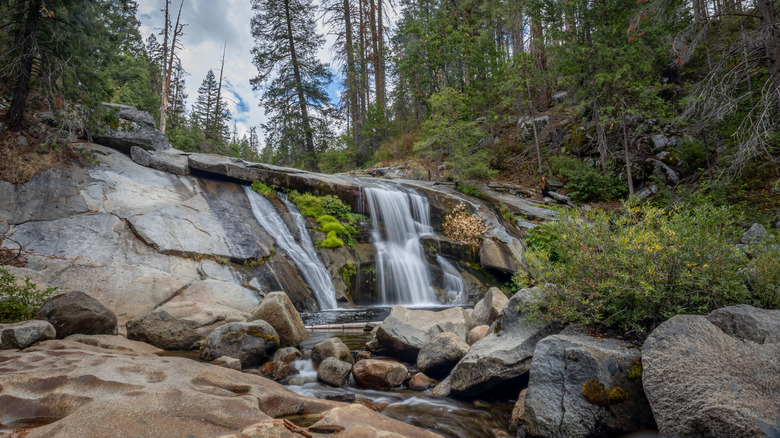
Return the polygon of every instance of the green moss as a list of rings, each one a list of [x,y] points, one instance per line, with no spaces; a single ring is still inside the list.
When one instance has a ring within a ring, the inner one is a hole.
[[[290,199],[298,208],[301,213],[305,216],[317,218],[318,217],[326,215],[326,212],[322,205],[319,197],[309,193],[299,194],[296,192],[290,192]]]
[[[608,394],[608,399],[612,404],[621,402],[627,400],[629,396],[626,391],[619,387],[614,387],[609,389]]]
[[[317,246],[323,248],[328,248],[332,249],[339,248],[344,246],[343,240],[337,237],[335,231],[330,231],[327,235],[326,239],[317,243]]]
[[[582,391],[583,395],[588,402],[594,405],[605,407],[610,404],[608,392],[604,384],[596,379],[591,378],[591,379],[584,383],[582,387]]]
[[[627,375],[627,378],[630,380],[641,379],[643,372],[643,367],[641,363],[636,363],[631,366]]]
[[[339,223],[338,219],[330,215],[324,215],[317,218],[317,222],[322,226],[329,223]]]
[[[321,231],[325,232],[327,234],[334,231],[338,235],[345,235],[347,234],[344,226],[337,222],[331,222],[325,224],[321,227]]]
[[[259,194],[264,196],[268,198],[276,198],[276,191],[272,188],[260,182],[254,182],[251,186],[252,189]]]

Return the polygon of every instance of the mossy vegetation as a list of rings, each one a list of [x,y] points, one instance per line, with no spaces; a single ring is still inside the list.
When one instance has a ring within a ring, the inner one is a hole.
[[[349,246],[354,246],[356,242],[354,237],[358,232],[357,225],[366,217],[352,212],[350,207],[342,202],[337,196],[329,195],[320,197],[309,193],[300,193],[292,190],[289,194],[289,198],[304,216],[314,218],[320,226],[319,230],[326,233],[327,238],[317,243],[317,247],[328,248],[339,248],[345,245],[344,238]]]
[[[277,197],[275,189],[264,184],[259,181],[252,183],[251,187],[255,192],[268,198],[275,198]]]
[[[605,407],[625,401],[629,398],[628,394],[623,388],[617,387],[607,388],[604,384],[596,379],[591,378],[582,385],[582,392],[585,399],[590,403],[598,406]]]
[[[344,242],[342,239],[338,238],[335,231],[330,231],[325,239],[315,244],[319,247],[332,249],[339,248],[344,246]]]
[[[630,368],[628,374],[627,372],[627,377],[630,381],[631,380],[641,379],[643,372],[643,367],[641,363],[634,363]]]

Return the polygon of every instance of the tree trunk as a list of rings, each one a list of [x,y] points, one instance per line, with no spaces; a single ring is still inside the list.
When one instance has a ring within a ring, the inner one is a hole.
[[[288,40],[293,68],[294,75],[299,102],[305,138],[307,156],[305,160],[310,170],[317,170],[316,157],[316,153],[313,140],[313,134],[310,123],[302,78],[295,48],[290,11],[289,0],[285,0],[285,15],[287,28]]]
[[[22,35],[22,44],[20,64],[20,71],[15,84],[14,93],[11,104],[6,116],[6,121],[11,129],[16,129],[21,125],[29,94],[29,83],[31,76],[35,49],[37,42],[37,30],[40,8],[43,0],[30,0],[24,31]]]
[[[629,146],[627,132],[627,126],[625,113],[622,117],[623,139],[626,165],[627,181],[630,195],[634,195],[635,191],[632,174],[631,167],[629,152]]]
[[[351,18],[351,9],[349,0],[343,0],[345,31],[345,48],[347,59],[347,81],[346,85],[350,110],[349,112],[352,119],[353,141],[357,150],[356,165],[362,165],[366,157],[366,151],[360,139],[359,122],[360,114],[358,104],[356,73],[355,65],[353,41]]]
[[[376,0],[377,10],[377,16],[376,20],[377,30],[376,57],[376,72],[375,76],[376,80],[376,92],[377,102],[384,112],[386,105],[385,67],[384,58],[383,17],[382,0]]]
[[[531,122],[533,130],[536,152],[538,164],[538,170],[540,175],[543,174],[541,153],[537,129],[535,121],[535,114],[533,108],[533,103],[530,88],[530,83],[527,76],[526,79],[526,85],[528,98],[529,110],[531,118]]]
[[[221,90],[223,79],[225,57],[226,47],[226,40],[223,47],[223,55],[221,63],[220,74],[217,91],[215,109],[215,114],[213,126],[213,138],[216,143],[218,136],[219,127],[221,120]]]
[[[170,84],[173,67],[173,63],[175,56],[176,41],[181,32],[179,25],[184,0],[182,0],[178,13],[176,23],[173,30],[172,42],[169,53],[166,47],[165,52],[170,54],[165,70],[165,78],[163,82],[162,93],[162,102],[160,120],[160,130],[162,133],[166,133],[167,119],[167,107],[169,98]],[[166,0],[166,24],[168,20],[167,15],[168,3]],[[165,38],[168,38],[167,26]]]
[[[537,69],[541,72],[547,71],[547,61],[544,43],[544,35],[542,23],[541,11],[537,6],[532,10],[531,23],[531,51],[537,61]],[[550,91],[543,85],[539,91],[539,104],[544,108],[549,108],[551,101]]]
[[[775,12],[773,0],[756,0],[757,7],[761,16],[761,22],[765,39],[765,47],[769,70],[773,97],[774,97],[777,114],[780,118],[780,37],[776,28],[775,21]]]

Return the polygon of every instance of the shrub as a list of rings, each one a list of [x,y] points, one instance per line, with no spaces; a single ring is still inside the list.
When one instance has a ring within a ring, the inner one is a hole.
[[[567,183],[565,187],[571,191],[570,195],[574,199],[581,202],[593,202],[609,200],[624,196],[627,192],[627,186],[619,177],[611,173],[605,175],[586,163],[576,158],[561,156],[550,158],[549,163],[551,171]]]
[[[527,306],[526,310],[540,318],[601,325],[645,335],[663,321],[677,314],[705,314],[720,307],[743,303],[772,308],[780,306],[779,280],[780,264],[780,250],[772,246],[770,238],[751,246],[752,260],[736,244],[743,230],[738,225],[740,218],[727,208],[704,205],[687,208],[678,207],[666,210],[647,205],[639,207],[626,203],[622,212],[592,211],[584,218],[573,212],[563,215],[558,222],[548,224],[538,232],[555,236],[548,239],[533,237],[539,244],[530,245],[525,257],[531,274],[543,291],[538,302]]]
[[[458,204],[452,211],[445,216],[443,223],[443,230],[445,235],[451,239],[469,244],[479,244],[481,241],[481,236],[486,232],[486,228],[480,219],[467,212],[463,204]]]
[[[276,198],[276,191],[272,188],[258,181],[251,184],[252,191],[253,190],[259,194],[268,198]]]
[[[30,281],[29,277],[24,277],[24,284],[20,286],[15,275],[11,274],[3,265],[0,265],[0,322],[14,322],[33,319],[40,307],[58,288],[54,287],[50,287],[42,290],[38,290],[36,285]]]

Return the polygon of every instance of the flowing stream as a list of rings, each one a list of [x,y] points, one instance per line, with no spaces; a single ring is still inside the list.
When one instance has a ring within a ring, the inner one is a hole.
[[[365,189],[366,200],[370,208],[369,213],[373,223],[372,237],[377,253],[377,283],[381,298],[380,305],[401,304],[409,306],[433,305],[438,304],[432,287],[422,247],[419,240],[421,236],[434,233],[430,221],[430,208],[426,198],[415,193],[404,191],[400,186],[383,183],[374,183]]]
[[[447,293],[451,303],[456,305],[461,304],[465,304],[467,300],[467,295],[464,281],[458,270],[444,257],[437,255],[436,259],[443,273],[443,288]]]
[[[272,203],[263,196],[255,192],[249,186],[243,186],[248,198],[254,215],[266,231],[276,240],[276,244],[291,258],[302,274],[306,282],[310,286],[321,309],[325,310],[338,308],[335,297],[335,290],[328,271],[317,255],[305,225],[305,220],[295,206],[285,199],[281,199],[294,219],[300,231],[300,244],[296,241],[293,235]]]

